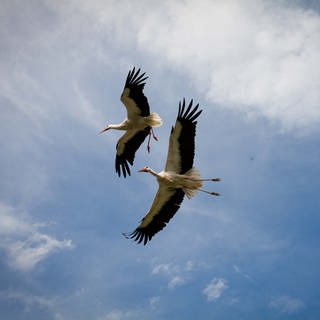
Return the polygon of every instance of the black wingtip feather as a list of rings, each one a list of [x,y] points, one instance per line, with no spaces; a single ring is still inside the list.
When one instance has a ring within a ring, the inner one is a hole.
[[[152,239],[154,235],[163,229],[175,214],[180,207],[181,202],[182,202],[184,197],[184,193],[182,189],[175,189],[175,192],[171,195],[170,199],[166,202],[157,214],[152,218],[151,222],[149,222],[147,226],[141,227],[137,227],[133,232],[129,233],[122,234],[128,239],[133,239],[137,244],[142,243],[145,245]],[[145,219],[143,217],[142,221]]]
[[[143,233],[138,229],[137,229],[130,233],[122,233],[123,236],[127,239],[131,239],[137,243],[135,244],[140,244],[142,241],[145,246],[151,238],[152,237],[147,237],[149,236]]]
[[[195,151],[195,138],[197,121],[196,120],[203,110],[199,110],[199,103],[193,107],[193,99],[189,102],[187,108],[185,109],[185,101],[184,97],[180,105],[182,106],[179,110],[177,118],[177,122],[179,122],[181,126],[181,130],[177,138],[179,147],[180,157],[180,167],[179,174],[183,174],[189,170],[193,167],[193,163]]]
[[[145,73],[146,72],[143,73],[138,77],[135,79],[135,82],[139,82],[143,81],[142,78],[144,77]],[[147,78],[146,76],[145,78]]]
[[[183,100],[181,104],[181,109],[180,106],[180,101],[179,104],[179,108],[178,117],[181,117],[184,112],[185,106],[185,98],[183,98]]]
[[[133,78],[132,76],[131,81],[132,83],[135,82],[139,74],[140,70],[140,67],[135,74],[134,72],[133,74]]]
[[[202,112],[204,110],[199,110],[193,117],[188,120],[193,121],[197,118],[198,118],[198,117]]]
[[[125,87],[136,86],[142,86],[142,88],[145,84],[145,80],[148,79],[148,76],[145,76],[145,72],[141,74],[139,74],[141,70],[141,68],[140,68],[136,71],[135,67],[133,67],[133,69],[129,71],[126,79],[125,86]]]
[[[201,114],[202,110],[202,109],[200,110],[196,113],[199,107],[199,104],[198,104],[192,109],[193,100],[192,98],[186,110],[185,109],[185,99],[184,97],[182,101],[183,102],[179,101],[179,107],[177,120],[187,120],[192,122]]]
[[[145,138],[149,135],[151,128],[152,127],[147,127],[143,130],[139,131],[129,140],[124,143],[124,148],[120,154],[117,151],[115,162],[115,168],[118,175],[120,178],[122,172],[124,177],[129,176],[131,175],[130,168],[129,164],[133,166],[136,151],[139,149],[140,145],[144,142]],[[118,149],[120,147],[118,142],[116,147],[118,151]]]
[[[130,176],[130,169],[128,164],[126,160],[124,163],[124,165],[126,170],[129,176]]]
[[[121,174],[122,171],[122,173],[124,178],[126,178],[127,174],[129,176],[131,175],[130,168],[127,162],[127,159],[119,158],[121,157],[116,157],[115,166],[116,172],[120,178]]]
[[[192,98],[187,108],[183,117],[187,117],[186,116],[189,112],[191,108],[193,103],[193,99]]]
[[[197,110],[199,106],[199,105],[198,103],[188,115],[188,120],[189,118],[190,120],[193,115]]]

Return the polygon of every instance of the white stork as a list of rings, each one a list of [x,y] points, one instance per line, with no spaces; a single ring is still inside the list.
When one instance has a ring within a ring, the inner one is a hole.
[[[128,234],[124,234],[125,237],[133,239],[139,243],[143,242],[145,244],[158,232],[164,228],[180,207],[185,194],[189,199],[195,195],[197,191],[201,191],[211,195],[219,196],[217,192],[209,192],[201,189],[202,185],[202,181],[220,181],[220,178],[206,179],[201,179],[199,171],[193,167],[194,153],[195,145],[196,121],[197,117],[201,114],[202,110],[197,111],[199,103],[192,109],[192,99],[185,111],[185,98],[183,102],[179,102],[179,110],[175,125],[172,129],[169,141],[169,148],[165,168],[162,172],[157,173],[148,167],[143,168],[138,172],[147,172],[156,177],[159,187],[151,208],[142,220],[136,230]]]
[[[154,133],[152,127],[159,126],[163,123],[160,117],[157,113],[150,113],[150,108],[146,97],[143,92],[145,81],[148,77],[144,73],[140,74],[140,67],[136,72],[134,68],[128,73],[123,91],[120,98],[127,110],[127,118],[119,124],[114,124],[106,125],[108,126],[99,132],[102,133],[110,129],[125,130],[126,132],[118,141],[116,147],[116,151],[115,168],[120,178],[122,168],[123,176],[130,175],[130,170],[128,162],[133,165],[135,154],[137,150],[144,141],[147,136],[149,136],[147,148],[150,153],[150,140],[151,134],[156,141],[157,139]]]

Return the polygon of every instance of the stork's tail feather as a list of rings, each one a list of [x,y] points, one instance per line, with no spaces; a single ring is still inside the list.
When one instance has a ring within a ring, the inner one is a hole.
[[[154,127],[161,126],[163,122],[159,115],[156,113],[152,113],[147,117],[148,119],[148,124],[152,127]]]
[[[185,173],[185,175],[187,178],[185,180],[185,188],[183,188],[183,190],[185,193],[188,199],[191,199],[198,191],[198,189],[202,187],[201,177],[200,174],[199,170],[193,167]]]
[[[199,170],[194,167],[192,168],[185,173],[186,176],[190,179],[196,181],[201,181],[201,176]]]

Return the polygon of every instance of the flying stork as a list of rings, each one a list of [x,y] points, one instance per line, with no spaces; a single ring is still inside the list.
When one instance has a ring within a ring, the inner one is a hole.
[[[122,130],[126,131],[118,141],[116,147],[115,169],[119,177],[121,176],[121,168],[124,178],[128,174],[130,177],[130,169],[128,164],[133,165],[135,154],[137,150],[144,141],[147,136],[149,136],[147,147],[148,152],[150,152],[150,143],[151,135],[156,140],[158,139],[154,134],[152,127],[160,126],[162,123],[160,116],[156,113],[150,113],[150,108],[146,97],[143,92],[145,81],[148,77],[144,73],[140,74],[140,68],[136,71],[134,67],[128,73],[123,91],[120,99],[126,108],[127,110],[127,118],[119,124],[110,124],[98,133],[102,133],[110,129]]]
[[[123,235],[127,238],[133,239],[139,243],[143,242],[144,246],[156,233],[163,229],[178,210],[182,202],[185,194],[190,199],[199,191],[212,195],[218,196],[219,194],[215,192],[211,192],[201,189],[203,181],[220,181],[220,178],[206,179],[201,179],[199,171],[193,167],[195,144],[196,120],[203,110],[198,110],[199,104],[192,108],[193,99],[191,100],[186,110],[185,98],[183,102],[179,102],[179,110],[175,125],[172,129],[169,140],[169,145],[165,169],[159,173],[157,173],[148,167],[143,168],[138,172],[147,172],[156,177],[159,187],[151,207],[137,228],[131,233]]]

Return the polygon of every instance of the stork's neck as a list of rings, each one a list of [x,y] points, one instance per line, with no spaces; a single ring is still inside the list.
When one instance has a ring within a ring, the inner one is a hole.
[[[157,178],[159,177],[159,174],[153,170],[149,168],[148,171],[149,173]]]
[[[121,130],[126,130],[126,122],[124,121],[119,124],[112,124],[108,125],[109,130],[110,129]]]

